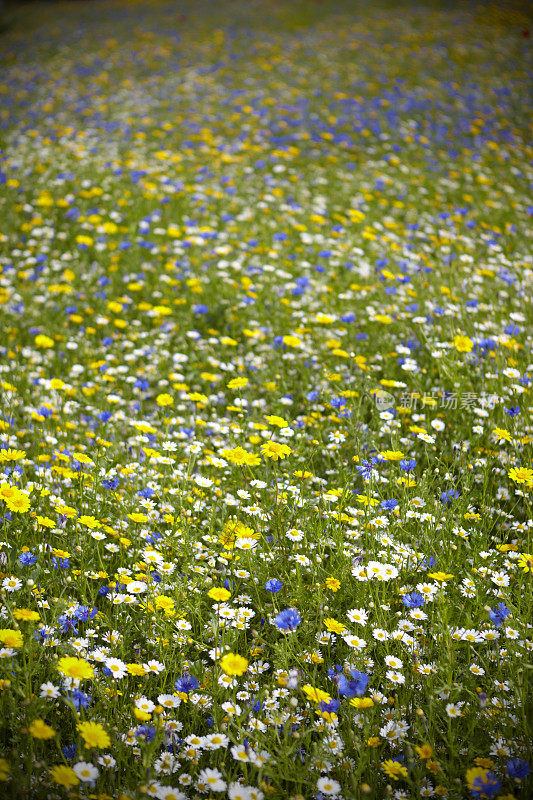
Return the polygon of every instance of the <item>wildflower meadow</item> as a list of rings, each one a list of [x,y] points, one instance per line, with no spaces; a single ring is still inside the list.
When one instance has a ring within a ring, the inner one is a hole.
[[[331,0],[159,0],[6,4],[0,34],[0,798],[127,800],[413,800],[417,798],[528,800],[532,791],[531,682],[533,545],[531,539],[532,234],[531,37],[526,4]]]

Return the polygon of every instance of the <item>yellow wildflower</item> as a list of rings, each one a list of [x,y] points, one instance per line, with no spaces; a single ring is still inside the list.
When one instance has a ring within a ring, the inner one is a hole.
[[[234,675],[239,676],[245,673],[248,667],[248,661],[239,655],[230,652],[224,655],[219,662],[222,670],[228,675]]]
[[[43,719],[38,718],[33,721],[29,727],[29,731],[32,737],[37,739],[41,739],[46,740],[54,737],[56,733],[54,729],[46,723]]]
[[[268,441],[262,445],[261,451],[266,458],[272,458],[275,462],[279,459],[283,459],[292,452],[291,448],[286,445],[272,441]]]
[[[55,783],[68,788],[79,784],[80,780],[72,768],[62,764],[60,765],[55,765],[50,772],[50,776]]]
[[[78,724],[77,728],[81,735],[87,748],[95,748],[104,749],[108,747],[111,743],[110,737],[101,724],[89,721],[85,721]]]
[[[463,352],[468,353],[472,351],[474,344],[472,340],[468,337],[463,335],[456,335],[453,342],[454,346],[458,352]]]

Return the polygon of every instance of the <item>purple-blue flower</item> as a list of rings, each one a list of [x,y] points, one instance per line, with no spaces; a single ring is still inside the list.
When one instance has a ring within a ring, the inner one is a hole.
[[[389,499],[381,502],[381,507],[385,510],[393,510],[398,505],[399,501],[395,499]]]
[[[364,459],[360,465],[356,465],[356,470],[365,480],[369,480],[372,476],[374,472],[373,467],[376,462],[374,460],[370,461]]]
[[[187,673],[183,673],[175,682],[175,688],[177,692],[181,692],[187,694],[199,688],[199,681],[193,676]]]
[[[92,700],[92,696],[78,689],[74,689],[70,698],[78,712],[83,708],[87,708],[90,704]]]
[[[425,599],[423,595],[419,592],[414,591],[402,597],[402,601],[404,605],[408,608],[418,608],[422,607],[425,603]]]
[[[336,408],[334,409],[339,409],[345,406],[346,404],[346,399],[342,397],[338,396],[336,396],[331,398],[330,403],[331,407]]]
[[[336,713],[340,707],[341,704],[339,700],[332,699],[327,702],[322,701],[319,703],[319,707],[322,712]]]
[[[459,497],[459,493],[453,489],[449,489],[442,493],[440,498],[442,503],[449,506],[451,503],[452,499],[455,499]]]
[[[489,616],[496,628],[499,628],[504,620],[511,614],[510,610],[507,608],[503,602],[501,602],[496,607],[489,609]]]
[[[344,674],[340,674],[335,680],[337,684],[339,695],[344,696],[350,699],[357,696],[359,697],[363,695],[369,683],[369,676],[356,670],[350,670],[349,677]]]
[[[529,764],[526,760],[518,758],[511,758],[506,765],[506,770],[509,777],[520,780],[526,778],[531,772]]]
[[[518,416],[520,413],[520,408],[518,405],[517,407],[511,406],[510,408],[506,408],[504,409],[505,413],[512,417]]]
[[[472,797],[477,798],[493,798],[500,792],[502,785],[493,773],[487,772],[485,776],[480,776],[474,779],[472,786],[471,793]]]
[[[66,760],[70,760],[74,758],[76,754],[77,750],[77,744],[69,744],[62,747],[62,751],[63,755]]]
[[[275,578],[272,578],[267,580],[265,584],[265,589],[269,592],[276,593],[282,589],[283,583],[279,580]]]
[[[294,631],[301,623],[301,617],[296,608],[287,608],[277,614],[274,620],[275,625],[281,630],[290,631]]]
[[[144,726],[139,726],[135,732],[135,735],[137,738],[144,737],[146,742],[151,742],[155,738],[156,732],[156,728],[152,726],[146,725],[142,725]]]
[[[24,566],[31,566],[36,562],[38,557],[34,554],[29,551],[19,554],[19,562]]]

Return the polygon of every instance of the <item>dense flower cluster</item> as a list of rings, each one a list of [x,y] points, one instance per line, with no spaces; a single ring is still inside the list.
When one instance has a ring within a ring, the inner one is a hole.
[[[531,197],[526,18],[465,5],[458,10],[370,3],[356,14],[349,2],[117,3],[62,4],[60,19],[46,6],[17,12],[3,37],[0,274],[0,519],[0,793],[3,797],[196,800],[480,798],[525,799],[531,792],[527,662],[531,649],[531,382]]]

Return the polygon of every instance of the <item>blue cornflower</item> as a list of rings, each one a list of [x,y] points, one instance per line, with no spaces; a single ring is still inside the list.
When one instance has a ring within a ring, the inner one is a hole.
[[[344,674],[339,675],[336,679],[339,695],[344,696],[350,699],[356,696],[361,697],[366,690],[369,682],[369,676],[356,670],[350,670],[349,674],[351,678],[351,680]]]
[[[425,603],[425,597],[419,592],[414,591],[402,597],[402,601],[404,605],[408,608],[418,608],[422,607]]]
[[[518,758],[511,758],[506,765],[506,769],[508,776],[515,779],[522,780],[530,774],[530,768],[529,764],[526,760]]]
[[[414,470],[417,465],[417,463],[415,459],[402,459],[399,463],[400,468],[407,472]]]
[[[68,569],[70,566],[70,562],[68,558],[58,558],[54,556],[52,559],[52,566],[56,569]]]
[[[485,776],[480,776],[474,779],[472,786],[471,793],[472,797],[477,798],[493,798],[500,792],[502,785],[501,783],[492,772],[487,772]]]
[[[395,499],[388,499],[390,500],[385,500],[381,502],[381,507],[385,510],[393,510],[399,503],[399,501]]]
[[[72,615],[74,617],[83,622],[91,620],[97,615],[98,611],[95,607],[91,608],[87,606],[79,605],[75,610]]]
[[[275,625],[281,630],[290,631],[294,631],[301,623],[301,617],[296,608],[287,608],[277,614],[274,620]]]
[[[322,712],[336,713],[340,707],[341,703],[339,700],[332,699],[328,702],[323,701],[319,703],[319,707]]]
[[[502,623],[512,612],[507,608],[503,602],[500,602],[497,607],[489,609],[489,616],[496,628],[500,628]]]
[[[24,566],[30,566],[34,564],[38,559],[37,555],[35,555],[29,551],[28,552],[24,552],[19,555],[19,562]]]
[[[336,664],[334,667],[328,668],[327,673],[329,678],[333,680],[336,680],[337,676],[343,672],[343,666],[340,664]]]
[[[306,752],[305,748],[301,747],[295,750],[295,754],[298,755],[299,759],[300,759],[301,763],[305,763],[306,759]]]
[[[306,394],[306,399],[311,402],[314,402],[319,399],[320,393],[319,391],[315,390],[311,391]]]
[[[518,335],[520,332],[520,328],[516,325],[511,323],[505,327],[504,332],[509,335],[514,336]]]
[[[102,483],[102,487],[108,490],[112,490],[116,489],[119,485],[120,481],[118,477],[112,477],[114,478],[103,480]]]
[[[330,403],[331,406],[336,409],[340,409],[346,405],[346,399],[342,397],[336,396],[331,398]]]
[[[366,480],[370,480],[373,474],[374,470],[373,471],[374,460],[370,461],[364,460],[360,465],[356,465],[356,469],[359,474]]]
[[[442,503],[449,506],[451,503],[452,499],[456,499],[460,496],[458,492],[454,489],[450,489],[442,492],[440,499]]]
[[[156,728],[152,726],[147,725],[143,725],[138,727],[135,733],[137,738],[144,737],[146,742],[151,742],[155,738],[156,732]]]
[[[277,579],[273,578],[267,580],[265,584],[265,589],[272,593],[276,593],[282,589],[283,583]]]
[[[188,694],[193,691],[197,689],[200,685],[198,680],[193,676],[187,673],[183,673],[175,682],[175,687],[176,691]]]
[[[77,748],[77,744],[71,744],[65,745],[62,749],[62,753],[66,760],[70,760],[74,758],[76,754]]]
[[[92,700],[92,696],[84,692],[79,689],[75,689],[70,697],[77,711],[79,712],[81,708],[87,708],[90,704]]]
[[[509,408],[505,408],[504,410],[506,414],[513,418],[514,417],[519,415],[521,410],[519,406],[516,407],[512,406]]]
[[[58,622],[61,628],[61,632],[70,632],[77,634],[78,632],[76,626],[76,618],[68,615],[63,614],[58,617]]]

